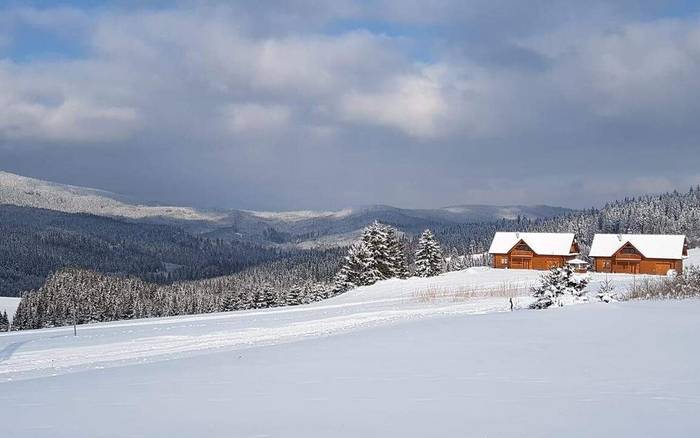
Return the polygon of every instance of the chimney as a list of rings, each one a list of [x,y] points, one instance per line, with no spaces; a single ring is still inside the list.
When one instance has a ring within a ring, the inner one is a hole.
[[[517,232],[514,234],[517,236],[515,237],[519,239],[520,238],[520,234],[521,233]]]
[[[622,241],[622,236],[621,234],[617,234],[617,237],[620,242]]]

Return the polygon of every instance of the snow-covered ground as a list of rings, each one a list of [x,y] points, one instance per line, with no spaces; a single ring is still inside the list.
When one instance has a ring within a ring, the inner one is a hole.
[[[691,265],[700,266],[700,248],[694,248],[688,250],[688,256],[684,261],[684,266],[689,266]]]
[[[416,436],[461,434],[487,436],[590,436],[594,433],[634,436],[633,431],[661,431],[660,415],[667,415],[671,432],[700,431],[700,427],[683,420],[700,407],[700,378],[695,374],[700,358],[694,351],[695,334],[700,326],[700,302],[590,304],[550,310],[508,312],[511,296],[519,308],[529,304],[528,289],[538,282],[541,272],[474,268],[427,279],[391,280],[360,288],[324,302],[295,307],[107,323],[79,327],[75,338],[71,327],[0,334],[0,422],[9,436],[202,436]],[[608,275],[620,292],[644,276]],[[606,276],[593,273],[589,290],[592,295]],[[83,421],[73,421],[78,412]]]
[[[0,381],[73,372],[87,369],[175,358],[225,349],[240,349],[254,346],[278,344],[306,338],[325,336],[367,327],[373,327],[411,320],[444,315],[461,315],[509,311],[509,298],[514,297],[515,305],[525,307],[529,302],[529,288],[536,284],[541,273],[534,271],[497,270],[488,268],[472,268],[467,270],[425,279],[391,280],[354,290],[333,299],[311,305],[263,310],[128,321],[79,326],[79,336],[73,337],[71,328],[57,328],[0,335],[0,351],[5,351],[0,373]],[[634,279],[626,275],[611,275],[621,291]],[[595,291],[603,277],[594,274],[589,290]]]
[[[0,383],[0,420],[5,437],[208,437],[507,436],[628,437],[651,436],[700,437],[700,423],[696,421],[700,405],[700,356],[695,348],[700,325],[700,300],[582,305],[550,310],[466,316],[456,315],[397,324],[273,346],[233,350],[172,360]],[[75,341],[61,333],[46,332],[68,355]],[[141,334],[123,326],[121,338],[137,341]],[[218,324],[216,320],[191,322],[191,331]],[[25,338],[15,350],[18,354],[34,342],[31,338]],[[100,330],[78,336],[98,336]]]

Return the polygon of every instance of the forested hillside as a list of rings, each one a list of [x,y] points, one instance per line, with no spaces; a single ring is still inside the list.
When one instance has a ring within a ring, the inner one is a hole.
[[[632,233],[655,234],[686,234],[692,246],[698,245],[700,241],[700,187],[695,187],[684,193],[675,192],[652,196],[645,196],[618,201],[608,204],[600,210],[588,210],[552,219],[538,221],[537,228],[543,231],[567,231],[576,232],[586,247],[590,244],[595,233]]]
[[[446,249],[452,249],[461,254],[474,254],[487,251],[495,231],[570,232],[576,233],[580,241],[583,255],[587,254],[595,232],[596,233],[686,234],[692,246],[700,245],[700,187],[695,187],[684,193],[675,192],[658,195],[649,195],[612,202],[599,209],[583,210],[552,218],[531,220],[527,218],[522,218],[485,223],[477,223],[439,227],[435,229],[436,235]]]
[[[319,260],[306,252],[250,268],[236,274],[202,280],[178,282],[162,285],[147,282],[135,277],[110,276],[87,270],[70,268],[62,269],[51,275],[38,290],[25,293],[15,315],[13,326],[15,330],[50,327],[128,319],[206,313],[221,311],[243,310],[303,304],[327,298],[335,293],[331,285],[324,281],[335,273],[337,263],[331,253]]]
[[[231,274],[262,263],[291,257],[297,262],[306,258],[319,263],[333,262],[332,252],[322,251],[279,250],[233,241],[216,240],[195,236],[175,226],[138,223],[84,214],[72,214],[40,209],[2,205],[0,211],[0,296],[18,296],[22,291],[39,288],[50,273],[65,267],[78,267],[105,273],[136,276],[147,281],[159,283],[207,278]]]

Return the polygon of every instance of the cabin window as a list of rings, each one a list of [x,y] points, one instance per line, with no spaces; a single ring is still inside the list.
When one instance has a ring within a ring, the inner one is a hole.
[[[635,254],[638,252],[632,247],[626,247],[621,250],[622,255],[623,254]]]
[[[503,257],[501,260],[501,262],[503,265],[507,265],[508,263],[508,259],[507,257]]]
[[[515,248],[516,250],[525,251],[530,251],[530,249],[526,244],[522,243],[519,243]]]
[[[611,261],[609,260],[604,260],[603,263],[603,268],[609,269],[611,266]]]

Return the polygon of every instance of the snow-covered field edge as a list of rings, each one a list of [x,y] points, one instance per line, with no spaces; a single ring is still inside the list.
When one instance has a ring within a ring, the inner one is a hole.
[[[444,316],[452,317],[509,311],[511,297],[517,308],[525,308],[531,301],[530,288],[538,283],[541,272],[531,271],[500,270],[482,267],[444,274],[437,277],[382,281],[374,285],[356,289],[323,302],[293,307],[151,319],[122,321],[78,326],[78,337],[73,336],[72,327],[67,327],[0,334],[0,381],[73,372],[85,369],[117,366],[197,355],[210,352],[272,345],[331,335],[414,320]],[[637,280],[627,275],[608,275],[622,289]],[[593,295],[606,276],[592,273],[589,294]]]

